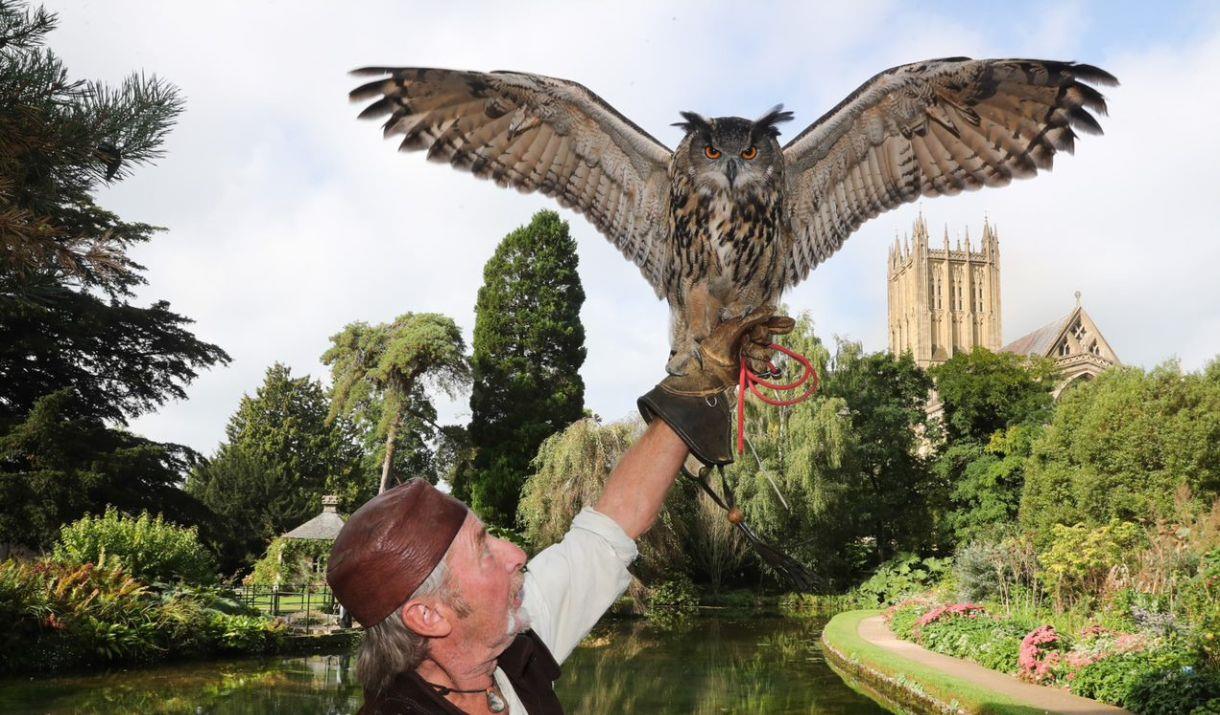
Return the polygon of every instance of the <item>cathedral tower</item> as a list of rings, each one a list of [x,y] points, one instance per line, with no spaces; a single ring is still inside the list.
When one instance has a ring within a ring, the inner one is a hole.
[[[889,253],[888,276],[889,349],[894,356],[910,351],[919,366],[925,368],[944,362],[956,354],[971,351],[978,345],[997,352],[1002,347],[1001,328],[998,237],[994,228],[984,219],[980,250],[974,252],[967,228],[964,246],[959,238],[956,247],[951,247],[946,226],[942,247],[931,248],[926,223],[921,213],[914,223],[912,234],[896,241]]]

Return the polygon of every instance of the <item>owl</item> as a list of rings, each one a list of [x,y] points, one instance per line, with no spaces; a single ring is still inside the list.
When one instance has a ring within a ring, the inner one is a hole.
[[[974,59],[957,57],[900,65],[876,75],[781,147],[778,125],[793,118],[780,105],[754,120],[737,117],[706,118],[693,112],[681,112],[684,139],[672,151],[585,87],[573,81],[517,72],[481,72],[423,68],[368,67],[353,73],[373,78],[351,92],[353,102],[373,101],[358,116],[384,119],[384,136],[401,136],[400,151],[426,151],[427,157],[524,192],[538,191],[581,213],[634,264],[671,311],[672,337],[668,371],[681,375],[700,360],[699,343],[718,322],[779,301],[782,291],[804,280],[812,269],[830,257],[865,220],[909,201],[1011,182],[1051,168],[1056,151],[1072,153],[1077,131],[1102,133],[1092,113],[1106,114],[1106,101],[1093,85],[1117,85],[1115,77],[1089,64],[1025,59]]]

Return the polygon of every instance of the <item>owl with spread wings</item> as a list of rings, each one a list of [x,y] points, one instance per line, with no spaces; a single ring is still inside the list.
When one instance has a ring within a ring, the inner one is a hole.
[[[1106,114],[1105,98],[1091,85],[1117,85],[1115,77],[1096,67],[1081,63],[1018,59],[976,60],[958,57],[902,65],[877,74],[782,147],[777,125],[792,118],[780,105],[755,120],[733,117],[708,118],[682,111],[684,137],[673,152],[577,82],[525,73],[379,67],[359,69],[353,74],[376,77],[351,92],[352,101],[376,100],[361,112],[360,118],[385,117],[384,136],[402,136],[400,150],[426,150],[428,157],[523,192],[538,191],[581,213],[633,263],[671,308],[672,337],[668,371],[681,375],[700,359],[699,343],[719,321],[779,302],[780,294],[832,255],[863,222],[887,210],[916,199],[1005,184],[1051,167],[1056,151],[1073,152],[1076,131],[1102,133],[1093,113]]]

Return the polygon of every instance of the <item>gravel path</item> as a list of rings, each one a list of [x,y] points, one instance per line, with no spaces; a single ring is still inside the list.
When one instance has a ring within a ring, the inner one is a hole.
[[[859,624],[858,633],[861,638],[904,657],[1011,697],[1015,700],[1030,707],[1042,709],[1047,713],[1057,713],[1109,715],[1130,714],[1127,710],[1074,695],[1065,690],[1026,683],[1014,677],[988,669],[969,661],[936,653],[910,642],[898,639],[890,630],[880,615],[863,619]]]

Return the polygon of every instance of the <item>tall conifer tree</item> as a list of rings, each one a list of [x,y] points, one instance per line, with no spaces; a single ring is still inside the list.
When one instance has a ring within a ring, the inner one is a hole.
[[[530,464],[543,440],[583,416],[584,384],[578,372],[585,359],[584,330],[579,314],[585,296],[577,271],[576,245],[565,222],[553,211],[541,211],[527,225],[507,235],[484,268],[484,284],[478,294],[473,346],[473,378],[470,436],[476,454],[473,466],[455,485],[455,493],[471,502],[486,519],[503,526],[514,526],[521,488],[530,469]]]
[[[245,395],[225,428],[226,440],[211,460],[191,472],[186,487],[229,526],[225,542],[218,547],[225,570],[256,557],[270,540],[318,513],[324,493],[340,494],[348,509],[353,509],[372,495],[367,480],[360,478],[363,454],[354,426],[347,419],[328,423],[329,399],[320,382],[307,376],[293,377],[288,367],[278,362],[267,369],[264,380],[253,396]]]
[[[143,268],[129,256],[130,247],[150,240],[159,228],[125,220],[95,203],[94,193],[102,186],[128,178],[134,168],[161,157],[164,139],[184,106],[174,86],[155,77],[135,73],[116,86],[71,79],[62,62],[44,44],[57,19],[54,14],[24,4],[0,0],[0,513],[0,541],[45,547],[60,524],[112,504],[124,509],[162,512],[172,520],[207,527],[208,511],[175,486],[198,455],[181,445],[156,443],[116,428],[172,399],[181,398],[198,371],[230,359],[219,347],[196,339],[187,318],[171,311],[168,302],[154,301],[146,307],[131,303],[136,288],[145,283]]]

